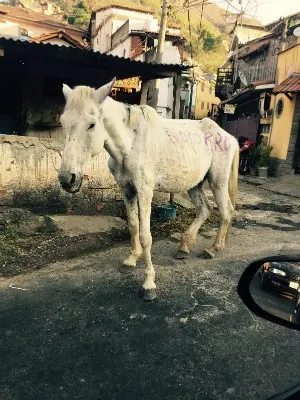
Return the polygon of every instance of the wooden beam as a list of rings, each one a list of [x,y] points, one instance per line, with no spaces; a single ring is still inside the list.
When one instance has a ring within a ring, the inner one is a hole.
[[[284,93],[289,100],[292,101],[293,100],[293,96],[289,93]]]
[[[148,93],[150,80],[146,80],[142,82],[141,93],[140,101],[140,105],[146,105],[147,103]]]
[[[174,83],[174,92],[173,111],[173,118],[175,119],[179,119],[180,115],[180,104],[181,86],[182,77],[181,75],[177,75],[174,79],[173,81]]]

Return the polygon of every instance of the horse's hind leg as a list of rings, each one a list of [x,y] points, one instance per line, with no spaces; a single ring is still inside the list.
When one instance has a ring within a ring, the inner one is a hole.
[[[219,228],[214,244],[208,249],[204,250],[204,253],[211,258],[214,257],[215,252],[223,250],[227,244],[229,232],[232,220],[234,209],[230,200],[228,189],[228,184],[225,179],[225,183],[222,183],[221,185],[210,182],[210,186],[212,191],[219,210],[220,216],[220,224]]]
[[[189,196],[194,205],[196,209],[196,217],[186,231],[182,234],[180,246],[174,258],[182,259],[187,257],[190,251],[195,243],[197,234],[200,228],[205,221],[210,215],[211,209],[209,202],[204,192],[203,183],[202,181],[199,185],[193,188],[188,191]]]
[[[128,223],[131,236],[131,250],[129,256],[124,260],[123,265],[126,267],[135,267],[138,260],[142,255],[142,248],[140,243],[139,234],[139,223],[138,208],[137,197],[136,195],[129,199],[126,192],[124,196],[124,201],[126,206],[127,212]]]

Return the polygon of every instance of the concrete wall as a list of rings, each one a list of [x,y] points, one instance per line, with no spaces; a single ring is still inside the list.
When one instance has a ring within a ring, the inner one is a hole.
[[[247,43],[247,42],[264,36],[269,33],[264,30],[260,29],[256,29],[252,27],[246,26],[237,26],[235,29],[235,34],[238,38],[239,39],[239,43]]]
[[[57,128],[50,138],[46,138],[45,130],[37,137],[32,137],[8,135],[0,135],[0,205],[13,204],[24,206],[34,205],[37,209],[41,209],[41,202],[45,201],[45,194],[56,202],[59,208],[64,200],[69,204],[76,204],[75,209],[81,212],[92,214],[97,213],[97,207],[100,202],[109,203],[115,200],[122,200],[122,194],[108,168],[109,155],[104,149],[100,154],[87,161],[84,170],[85,177],[81,191],[75,195],[70,195],[60,189],[57,176],[61,161],[61,152],[63,148],[62,132]],[[156,193],[153,202],[157,203],[168,202],[168,194]],[[56,205],[51,204],[51,209],[56,209]]]
[[[73,47],[75,46],[73,46],[64,40],[63,40],[59,38],[54,38],[52,39],[51,39],[43,41],[44,44],[48,44],[60,46]]]
[[[272,97],[270,108],[274,110],[273,120],[271,130],[269,142],[273,147],[272,156],[282,160],[286,160],[289,152],[291,151],[290,146],[290,142],[292,131],[293,122],[295,119],[295,115],[296,95],[293,95],[291,100],[283,94],[280,94]],[[295,72],[300,72],[300,45],[282,52],[278,57],[277,70],[277,85],[283,81],[291,74]],[[283,114],[278,118],[276,115],[276,105],[281,98],[284,103]]]
[[[279,84],[289,76],[290,74],[295,73],[300,73],[300,42],[298,45],[281,53],[278,58],[277,69],[277,84]]]
[[[127,38],[117,46],[115,48],[108,52],[108,54],[110,54],[114,56],[122,57],[126,58],[130,58],[131,54],[131,42],[132,38],[130,37]]]
[[[0,197],[2,204],[4,200],[8,201],[13,197],[14,193],[24,190],[39,190],[42,188],[54,188],[58,186],[57,175],[61,160],[61,152],[63,148],[62,142],[58,137],[53,139],[36,137],[26,137],[10,135],[0,135],[0,152],[1,156],[0,163]],[[114,179],[109,170],[107,164],[109,155],[103,149],[103,152],[89,161],[85,166],[84,172],[88,177],[87,183],[89,188],[98,188],[111,189],[116,185]]]
[[[20,27],[15,23],[7,21],[1,21],[0,24],[0,36],[7,37],[15,38],[19,38],[20,34],[21,34]]]
[[[294,112],[295,106],[295,95],[291,101],[284,94],[278,95],[272,99],[271,108],[276,109],[276,105],[281,98],[284,102],[284,106],[282,114],[278,119],[274,111],[273,120],[270,137],[270,144],[273,148],[272,156],[284,160],[286,159],[289,143]]]

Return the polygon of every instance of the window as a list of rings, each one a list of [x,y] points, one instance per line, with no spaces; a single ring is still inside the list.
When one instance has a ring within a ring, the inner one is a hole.
[[[209,111],[209,103],[207,103],[207,108]]]
[[[284,107],[284,101],[281,97],[277,102],[276,107],[276,116],[278,119],[282,115]]]
[[[201,104],[201,109],[204,109],[204,101],[202,101]]]
[[[210,96],[212,93],[212,87],[210,87],[209,92]]]
[[[126,49],[124,49],[123,52],[123,57],[126,58]]]
[[[202,83],[201,87],[201,91],[204,92],[204,83]]]

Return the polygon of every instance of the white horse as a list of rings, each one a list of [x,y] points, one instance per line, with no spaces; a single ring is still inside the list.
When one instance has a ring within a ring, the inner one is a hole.
[[[62,90],[66,99],[66,106],[61,118],[61,123],[66,135],[66,140],[58,177],[62,188],[71,193],[80,190],[84,164],[90,156],[98,154],[103,147],[110,155],[109,167],[116,181],[123,190],[131,236],[131,251],[123,264],[130,268],[135,267],[138,259],[143,256],[145,264],[145,279],[142,292],[144,300],[153,300],[156,296],[155,273],[151,258],[152,239],[150,229],[151,202],[154,190],[171,193],[188,193],[196,209],[196,218],[182,236],[177,258],[184,258],[194,245],[198,230],[210,214],[210,206],[203,189],[203,183],[208,180],[221,216],[220,226],[214,244],[206,251],[211,257],[217,251],[223,250],[226,244],[236,201],[238,173],[239,145],[235,138],[226,132],[210,119],[206,118],[200,121],[190,120],[171,120],[160,117],[155,110],[148,106],[132,106],[117,102],[108,96],[114,83],[113,81],[97,90],[81,85],[73,90],[65,84]]]

